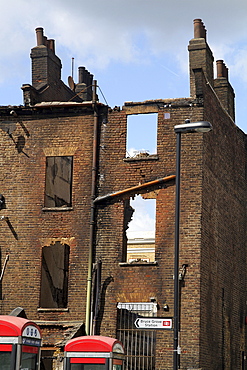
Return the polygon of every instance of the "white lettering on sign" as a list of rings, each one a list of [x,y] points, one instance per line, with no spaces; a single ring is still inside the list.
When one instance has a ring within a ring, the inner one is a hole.
[[[22,336],[26,337],[31,338],[41,339],[41,336],[39,331],[36,327],[32,325],[28,325],[23,331]]]
[[[143,329],[172,329],[172,319],[170,318],[139,318],[135,320],[135,324],[136,328]]]

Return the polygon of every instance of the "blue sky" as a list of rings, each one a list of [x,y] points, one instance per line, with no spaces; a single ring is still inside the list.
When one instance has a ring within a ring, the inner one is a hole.
[[[188,57],[187,45],[193,37],[193,19],[202,18],[207,30],[207,40],[214,54],[215,60],[222,58],[229,69],[229,79],[235,91],[236,97],[236,124],[247,133],[247,62],[247,0],[220,0],[216,1],[208,0],[202,4],[194,0],[175,0],[171,2],[166,0],[71,0],[59,0],[36,2],[29,0],[1,0],[1,20],[0,45],[2,52],[0,58],[0,105],[22,105],[22,92],[20,88],[22,84],[31,82],[30,63],[30,49],[36,45],[35,27],[43,27],[45,35],[56,40],[56,53],[63,63],[62,78],[66,84],[71,71],[71,61],[74,57],[74,78],[77,83],[77,70],[79,66],[84,66],[93,74],[101,89],[109,106],[122,106],[125,101],[139,101],[151,99],[185,97],[189,96]],[[102,102],[105,100],[100,96]]]

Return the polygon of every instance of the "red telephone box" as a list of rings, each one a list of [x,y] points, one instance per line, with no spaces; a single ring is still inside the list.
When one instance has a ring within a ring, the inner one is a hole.
[[[64,370],[124,370],[124,350],[122,344],[116,339],[108,337],[100,336],[82,336],[71,340],[65,345],[64,364]]]
[[[23,318],[12,316],[0,316],[0,370],[39,370],[40,366],[40,357],[41,335],[40,329],[35,323]]]

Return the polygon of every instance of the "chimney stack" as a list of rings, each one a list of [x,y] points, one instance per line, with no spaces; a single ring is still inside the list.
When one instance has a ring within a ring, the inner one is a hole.
[[[188,48],[189,52],[190,74],[190,93],[191,97],[197,97],[201,96],[201,87],[199,87],[197,81],[196,83],[197,78],[195,76],[196,71],[202,70],[206,78],[213,87],[214,79],[214,73],[213,66],[214,58],[211,50],[209,46],[206,41],[206,30],[204,24],[201,19],[194,19],[194,39],[190,40]]]
[[[56,101],[75,101],[80,102],[83,100],[78,96],[76,95],[73,88],[71,89],[62,82],[61,77],[61,72],[62,66],[61,61],[55,53],[55,42],[53,39],[49,39],[44,35],[44,31],[42,27],[36,28],[37,45],[31,49],[32,71],[32,84],[24,84],[22,88],[24,96],[24,104],[30,106],[45,101],[45,102]]]
[[[217,77],[214,81],[214,89],[223,106],[235,122],[235,94],[233,89],[231,85],[228,80],[228,69],[225,64],[223,60],[218,60],[216,61],[217,71]]]
[[[44,35],[44,31],[42,27],[38,27],[40,28],[36,28],[37,46],[31,50],[32,68],[32,86],[39,89],[42,86],[49,85],[52,83],[57,83],[61,78],[61,71],[62,65],[60,60],[55,54],[55,43],[53,39],[49,39]]]

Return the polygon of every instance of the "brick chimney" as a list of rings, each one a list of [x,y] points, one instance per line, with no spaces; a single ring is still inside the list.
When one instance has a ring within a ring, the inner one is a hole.
[[[79,83],[75,84],[71,75],[69,78],[69,86],[65,85],[61,78],[61,71],[62,65],[60,59],[55,54],[55,43],[53,39],[48,39],[44,35],[43,28],[36,28],[37,45],[31,50],[32,70],[32,85],[28,84],[23,84],[22,86],[24,102],[25,106],[31,106],[43,102],[50,102],[55,101],[66,102],[71,101],[75,102],[90,101],[92,100],[92,85],[93,75],[88,72],[84,67],[79,67]]]
[[[189,52],[190,77],[190,93],[191,97],[197,97],[197,89],[195,75],[195,70],[202,69],[207,79],[213,87],[214,70],[213,72],[213,62],[214,60],[212,52],[207,43],[206,38],[206,30],[204,25],[201,19],[194,19],[194,39],[190,40],[188,48]]]
[[[44,36],[43,32],[43,28],[36,28],[37,46],[31,50],[32,68],[32,86],[37,89],[39,89],[44,85],[49,85],[55,83],[61,79],[61,71],[62,65],[60,60],[55,54],[55,44],[54,40],[48,40],[46,36]]]
[[[214,89],[216,93],[222,104],[234,121],[235,121],[235,94],[233,89],[231,85],[228,80],[228,69],[225,64],[223,60],[218,60],[216,61],[217,71],[217,77],[214,81]]]

